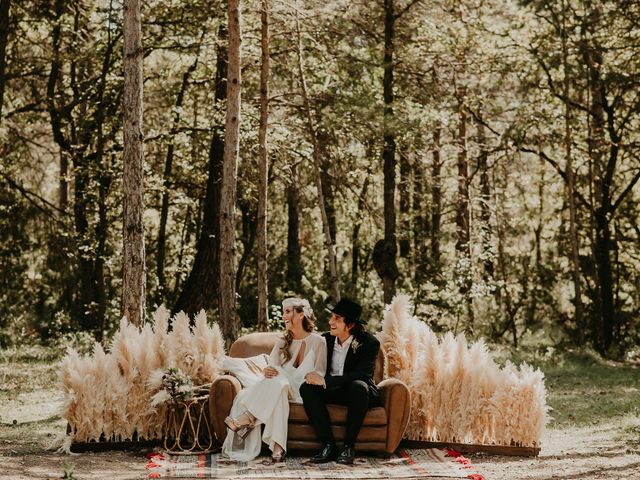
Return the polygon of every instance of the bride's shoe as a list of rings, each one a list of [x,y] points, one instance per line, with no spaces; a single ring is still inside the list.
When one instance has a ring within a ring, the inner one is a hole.
[[[225,418],[224,422],[227,427],[238,435],[240,438],[244,439],[248,435],[255,425],[241,425],[237,423],[234,419],[229,416]]]
[[[237,420],[229,416],[226,417],[224,421],[225,425],[231,430],[239,435],[243,439],[247,436],[252,429],[256,426],[255,422],[255,418],[251,419],[246,413],[239,416]]]
[[[284,462],[286,454],[286,453],[283,448],[282,448],[277,443],[271,456],[273,462],[275,463]]]

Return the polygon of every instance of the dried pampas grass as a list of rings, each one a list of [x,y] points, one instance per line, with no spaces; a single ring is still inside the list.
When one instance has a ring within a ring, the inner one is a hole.
[[[517,367],[509,363],[503,368],[497,366],[483,341],[468,345],[464,335],[453,336],[450,332],[439,338],[422,321],[411,315],[412,306],[408,295],[397,295],[385,311],[382,330],[378,335],[385,357],[385,376],[398,378],[407,384],[411,393],[412,409],[406,436],[413,440],[523,446],[539,446],[548,411],[543,373],[525,364]]]
[[[154,324],[138,328],[123,319],[108,351],[104,351],[100,344],[95,343],[93,355],[80,356],[74,349],[69,349],[62,361],[59,377],[65,399],[63,415],[70,427],[70,432],[62,446],[68,452],[71,442],[108,441],[128,441],[134,439],[159,439],[164,435],[166,412],[165,398],[158,395],[163,373],[167,368],[177,367],[187,374],[196,386],[211,383],[219,373],[225,350],[221,332],[217,324],[209,324],[203,310],[196,316],[193,328],[184,312],[177,314],[173,320],[173,331],[168,331],[170,314],[163,306],[154,313]]]

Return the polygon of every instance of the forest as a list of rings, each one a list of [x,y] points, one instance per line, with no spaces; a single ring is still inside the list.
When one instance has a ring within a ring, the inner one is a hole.
[[[160,306],[192,315],[203,309],[219,323],[228,342],[247,330],[278,328],[280,302],[287,293],[307,297],[319,313],[327,296],[355,298],[363,305],[370,329],[378,330],[384,308],[397,292],[407,293],[416,305],[414,314],[437,332],[451,331],[516,347],[529,345],[541,350],[591,348],[607,359],[640,357],[640,17],[640,3],[634,0],[247,0],[240,2],[241,22],[227,23],[227,1],[151,0],[142,3],[140,38],[129,37],[123,0],[0,0],[0,346],[82,337],[107,342],[117,328],[132,291],[141,303],[130,321],[141,322]],[[137,60],[138,98],[130,102],[126,68]],[[138,256],[138,286],[130,287],[130,255]],[[138,196],[137,212],[125,200],[133,190]],[[239,74],[229,90],[226,83],[231,69]],[[140,223],[135,229],[127,222],[136,213]],[[126,161],[136,157],[137,177]]]

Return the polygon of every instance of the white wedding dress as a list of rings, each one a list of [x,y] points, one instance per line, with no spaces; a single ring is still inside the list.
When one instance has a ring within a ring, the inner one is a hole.
[[[249,411],[257,420],[257,426],[243,439],[229,428],[221,452],[236,461],[247,462],[259,456],[262,440],[266,443],[272,452],[276,443],[286,450],[289,410],[289,402],[302,403],[299,390],[306,374],[313,371],[324,377],[326,369],[326,341],[320,334],[312,333],[303,339],[293,340],[290,347],[291,357],[289,361],[283,364],[279,351],[284,343],[284,339],[278,339],[269,357],[269,365],[277,369],[279,374],[272,378],[264,378],[258,382],[241,390],[234,400],[230,414],[231,418],[236,418],[244,412]],[[303,343],[305,346],[304,357],[298,366],[294,366]],[[264,431],[261,436],[260,424],[264,424]]]

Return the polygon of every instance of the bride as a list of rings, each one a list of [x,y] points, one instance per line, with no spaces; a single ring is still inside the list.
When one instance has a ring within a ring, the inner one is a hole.
[[[326,367],[326,342],[322,336],[312,332],[315,328],[315,317],[308,301],[304,299],[288,298],[283,301],[283,320],[285,324],[285,332],[277,341],[270,355],[268,365],[263,371],[264,378],[258,382],[241,390],[234,400],[229,417],[224,420],[229,430],[221,451],[231,459],[238,461],[250,461],[259,455],[263,440],[272,452],[272,459],[276,462],[283,461],[286,453],[289,407],[289,402],[302,403],[299,391],[307,373],[314,372],[324,379]],[[261,428],[254,428],[264,424],[264,432],[260,435]]]

